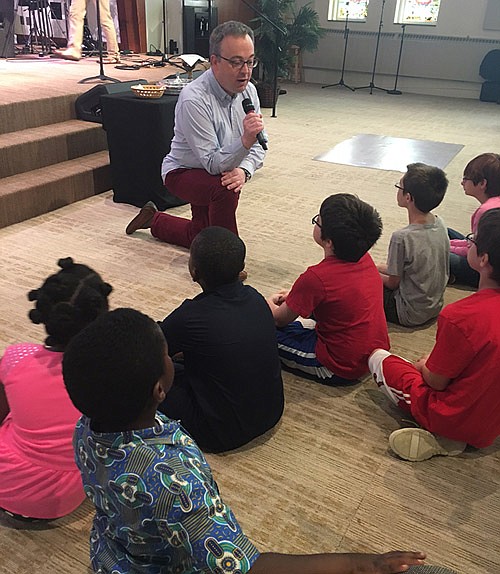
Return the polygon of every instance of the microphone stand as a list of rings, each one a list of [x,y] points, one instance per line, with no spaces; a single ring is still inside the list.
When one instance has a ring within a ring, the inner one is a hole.
[[[98,41],[99,61],[100,67],[100,71],[99,75],[85,78],[79,81],[78,83],[83,84],[96,80],[104,81],[108,81],[116,83],[120,83],[120,80],[107,76],[104,73],[103,59],[102,38],[102,31],[100,13],[100,0],[96,0],[96,13],[97,21]]]
[[[162,12],[163,34],[163,40],[164,48],[162,57],[161,62],[165,66],[167,63],[167,21],[166,0],[162,0]]]
[[[278,80],[279,53],[282,49],[279,47],[279,43],[280,33],[285,38],[287,31],[283,29],[274,22],[268,17],[256,8],[246,0],[241,0],[245,5],[250,8],[263,19],[271,25],[273,29],[277,32],[276,38],[275,61],[273,79],[273,106],[272,113],[271,117],[276,117],[277,90]]]
[[[322,88],[326,88],[340,86],[345,87],[354,92],[356,90],[345,83],[344,80],[345,65],[348,45],[349,31],[348,25],[349,19],[349,2],[346,2],[346,11],[344,33],[344,47],[342,67],[340,80],[336,83],[322,86]]]
[[[376,44],[371,80],[367,86],[357,87],[353,89],[356,90],[365,89],[370,88],[370,95],[372,95],[374,89],[387,92],[387,90],[383,88],[379,87],[375,85],[374,81],[376,70],[381,33],[383,25],[383,20],[384,8],[386,0],[382,0],[382,5]]]
[[[402,55],[406,24],[402,24],[402,30],[401,39],[398,58],[396,74],[394,88],[391,90],[387,90],[387,94],[394,95],[401,95],[402,91],[398,90],[397,87],[398,80],[401,60]]]

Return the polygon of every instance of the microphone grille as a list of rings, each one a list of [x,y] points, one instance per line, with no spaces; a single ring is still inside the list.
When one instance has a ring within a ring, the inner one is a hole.
[[[250,98],[245,98],[242,102],[242,106],[246,114],[252,111],[255,111],[255,108]]]

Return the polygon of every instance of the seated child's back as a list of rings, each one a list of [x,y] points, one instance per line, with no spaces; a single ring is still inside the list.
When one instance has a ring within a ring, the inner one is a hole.
[[[367,360],[374,346],[389,349],[389,339],[383,309],[382,281],[368,251],[381,235],[382,223],[375,209],[352,194],[340,193],[326,198],[321,205],[319,214],[313,218],[313,239],[323,249],[324,257],[320,263],[310,267],[296,280],[289,293],[279,293],[268,299],[277,327],[277,337],[281,361],[287,366],[317,377],[322,383],[335,384],[343,379],[354,380],[368,372]],[[294,320],[299,316],[305,318],[314,317],[314,329]]]
[[[59,260],[60,271],[48,277],[40,288],[28,294],[30,301],[36,301],[36,307],[28,314],[33,323],[45,325],[47,333],[45,345],[25,342],[7,347],[0,364],[0,508],[14,514],[37,519],[54,519],[68,514],[81,504],[84,498],[80,475],[74,461],[72,439],[75,425],[80,415],[71,402],[63,383],[62,374],[63,350],[71,337],[108,308],[107,296],[111,291],[111,286],[103,282],[99,275],[85,265],[75,264],[71,258]]]
[[[244,269],[245,247],[243,241],[229,230],[219,227],[207,227],[198,234],[191,244],[189,267],[193,279],[201,285],[203,292],[192,299],[187,300],[160,323],[172,356],[183,354],[183,363],[177,364],[173,388],[159,409],[173,419],[180,419],[183,425],[203,449],[215,452],[225,451],[239,447],[272,428],[280,420],[284,406],[283,386],[272,315],[263,297],[251,286],[243,285],[238,276]]]
[[[66,350],[63,365],[64,379],[70,395],[78,409],[85,413],[76,429],[74,445],[86,492],[96,509],[90,540],[92,568],[95,572],[119,574],[214,573],[266,574],[270,573],[307,574],[322,572],[342,572],[380,574],[406,571],[409,565],[422,564],[425,556],[422,552],[392,552],[384,555],[330,554],[295,556],[260,552],[244,533],[230,509],[223,501],[208,464],[197,446],[178,424],[155,410],[173,384],[173,368],[164,337],[152,319],[130,309],[119,309],[106,314],[77,337]]]
[[[398,206],[407,209],[409,225],[394,232],[391,237],[388,253],[387,263],[378,266],[384,285],[384,308],[388,321],[408,326],[420,325],[436,317],[443,306],[444,294],[449,274],[449,242],[446,228],[442,220],[430,211],[441,203],[446,191],[448,182],[444,173],[440,168],[419,163],[409,164],[406,173],[396,185]]]

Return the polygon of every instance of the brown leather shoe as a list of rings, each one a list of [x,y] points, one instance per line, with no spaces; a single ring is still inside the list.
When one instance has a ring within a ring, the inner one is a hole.
[[[131,221],[126,228],[126,234],[129,235],[133,234],[136,230],[141,229],[147,229],[151,227],[152,221],[155,214],[158,210],[155,204],[151,200],[143,206],[139,212]]]

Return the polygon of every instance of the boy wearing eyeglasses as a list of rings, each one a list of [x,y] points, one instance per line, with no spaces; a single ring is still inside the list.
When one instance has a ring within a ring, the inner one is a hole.
[[[382,224],[379,214],[373,207],[351,194],[339,193],[326,198],[321,205],[319,214],[312,219],[314,240],[323,249],[324,257],[321,262],[308,268],[295,282],[290,291],[276,294],[268,299],[277,327],[278,348],[282,364],[287,368],[295,370],[324,384],[333,385],[354,383],[368,371],[367,360],[375,345],[385,349],[390,347],[383,307],[382,283],[375,265],[368,251],[381,236]],[[301,320],[313,316],[313,321]]]
[[[436,317],[442,308],[449,274],[449,241],[446,228],[442,220],[431,212],[443,201],[448,184],[445,173],[440,168],[420,163],[415,163],[407,165],[407,171],[395,186],[397,190],[397,204],[408,211],[408,225],[392,234],[389,246],[387,262],[377,266],[382,278],[384,289],[384,308],[387,321],[406,326],[415,326],[420,325]]]
[[[471,233],[476,233],[479,220],[484,213],[491,209],[500,207],[500,155],[495,153],[483,153],[473,159],[466,165],[461,183],[465,194],[476,199],[481,204],[471,216]],[[448,228],[448,234],[450,238],[450,284],[459,284],[478,287],[479,275],[468,263],[467,258],[468,247],[466,239],[461,233]]]
[[[378,348],[369,358],[369,367],[378,385],[396,405],[410,413],[422,428],[406,428],[395,431],[389,437],[390,448],[401,458],[412,461],[423,461],[435,455],[458,455],[469,444],[477,448],[488,447],[500,434],[500,400],[498,372],[500,361],[500,323],[498,319],[500,308],[500,207],[486,212],[479,221],[477,236],[469,238],[467,259],[470,266],[478,272],[480,278],[477,292],[444,308],[439,315],[435,345],[431,353],[413,364]]]

